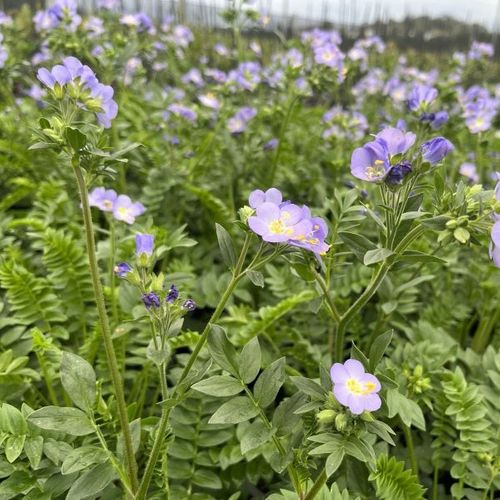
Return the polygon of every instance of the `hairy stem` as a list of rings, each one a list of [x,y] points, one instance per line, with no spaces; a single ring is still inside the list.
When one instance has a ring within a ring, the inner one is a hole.
[[[418,467],[418,463],[416,457],[413,441],[411,430],[409,428],[406,424],[402,423],[402,429],[404,434],[407,447],[408,454],[412,470],[418,479],[419,474]]]
[[[126,462],[132,491],[137,490],[137,467],[134,454],[123,387],[123,382],[121,377],[113,344],[109,322],[107,314],[103,291],[98,268],[92,218],[89,204],[87,186],[77,156],[72,159],[72,165],[77,182],[83,211],[83,217],[90,271],[95,299],[98,312],[99,323],[104,343],[106,356],[116,400],[120,424],[124,439]]]
[[[241,272],[250,243],[250,235],[247,234],[237,263],[230,282],[211,317],[205,327],[184,369],[171,396],[174,400],[179,392],[182,382],[187,378],[202,348],[206,342],[213,324],[218,320],[235,288],[243,276]],[[158,431],[141,481],[139,487],[136,498],[138,500],[144,500],[147,496],[149,486],[158,458],[165,432],[168,426],[169,415],[173,407],[172,406],[163,410]]]
[[[305,498],[305,500],[313,500],[317,495],[320,491],[324,484],[326,483],[327,479],[326,471],[323,468],[323,470],[317,478],[310,490],[307,494]]]

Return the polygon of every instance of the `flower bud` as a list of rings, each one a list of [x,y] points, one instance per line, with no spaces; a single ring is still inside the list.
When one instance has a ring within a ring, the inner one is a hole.
[[[372,413],[368,411],[364,411],[361,415],[361,420],[362,420],[366,422],[371,422],[375,420],[375,418],[372,414]]]
[[[433,165],[437,163],[443,159],[446,155],[454,149],[452,143],[446,139],[442,137],[436,137],[424,143],[420,148],[422,155],[423,159]]]
[[[333,423],[337,414],[338,413],[333,410],[329,409],[325,409],[316,414],[316,420],[321,424],[326,424]]]
[[[118,277],[123,278],[130,272],[132,271],[132,267],[127,263],[126,262],[122,262],[117,264],[116,264],[114,268],[114,272]]]
[[[344,430],[345,430],[346,427],[348,422],[347,420],[347,416],[343,413],[339,413],[335,418],[335,425],[336,429],[340,432]]]
[[[243,206],[245,207],[240,208],[239,212],[240,220],[245,224],[247,224],[248,218],[254,214],[254,209],[248,206]]]
[[[462,227],[457,227],[459,228],[455,229],[453,234],[454,238],[462,244],[466,244],[469,240],[470,238],[470,234],[468,230]]]
[[[159,308],[160,306],[160,300],[157,294],[153,292],[149,292],[144,294],[143,293],[142,298],[143,302],[147,309],[149,309],[153,307],[155,308]]]

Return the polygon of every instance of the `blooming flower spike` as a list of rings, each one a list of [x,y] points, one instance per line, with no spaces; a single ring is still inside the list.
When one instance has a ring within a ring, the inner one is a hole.
[[[377,411],[381,406],[381,400],[378,394],[381,388],[380,381],[373,375],[365,372],[362,363],[354,359],[349,359],[344,364],[338,363],[333,364],[330,371],[332,381],[334,385],[333,389],[333,393],[338,402],[347,407],[353,414],[358,415],[366,411]]]

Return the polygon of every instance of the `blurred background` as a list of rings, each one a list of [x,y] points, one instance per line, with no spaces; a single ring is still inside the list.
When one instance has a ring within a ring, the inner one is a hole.
[[[255,0],[247,2],[255,7],[262,13],[265,20],[261,25],[262,35],[277,33],[281,36],[288,37],[314,27],[337,29],[346,41],[354,40],[363,35],[376,34],[405,48],[434,52],[454,50],[466,50],[474,39],[495,44],[496,59],[500,51],[500,0],[283,0]],[[221,15],[225,8],[233,4],[232,0],[119,0],[119,8],[124,12],[144,12],[160,22],[165,16],[173,16],[176,21],[210,29],[221,29],[224,25]],[[0,0],[0,9],[5,10],[17,8],[27,3],[34,9],[48,7],[52,0]],[[96,10],[97,0],[77,0],[82,12],[90,13]]]

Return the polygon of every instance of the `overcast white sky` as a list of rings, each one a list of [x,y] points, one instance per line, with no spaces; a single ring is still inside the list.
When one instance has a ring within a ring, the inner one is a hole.
[[[256,0],[256,5],[266,7],[278,14],[288,11],[288,13],[303,17],[323,18],[324,8],[328,10],[328,18],[334,20],[343,18],[352,21],[355,16],[357,21],[364,22],[363,17],[369,15],[373,16],[376,10],[382,8],[386,16],[392,19],[401,19],[407,14],[415,15],[428,14],[435,18],[447,15],[470,22],[480,23],[491,29],[499,23],[497,8],[498,10],[499,0]],[[227,0],[204,0],[211,4],[227,5]]]

